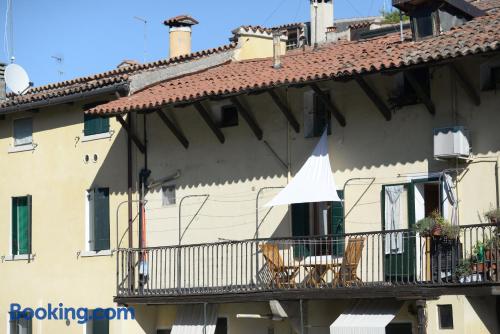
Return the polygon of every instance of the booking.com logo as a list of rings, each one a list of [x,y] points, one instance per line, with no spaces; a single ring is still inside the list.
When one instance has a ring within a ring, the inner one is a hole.
[[[65,307],[62,302],[55,307],[49,302],[46,307],[29,308],[31,307],[22,308],[21,304],[14,303],[10,303],[10,321],[16,321],[22,319],[30,320],[34,318],[38,320],[77,320],[78,324],[84,324],[90,321],[109,320],[135,320],[135,309],[130,307],[106,308],[96,308],[91,310],[85,307],[73,308],[75,307]]]

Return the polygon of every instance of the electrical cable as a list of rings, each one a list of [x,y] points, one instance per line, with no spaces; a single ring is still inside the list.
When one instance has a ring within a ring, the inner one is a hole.
[[[281,7],[286,1],[287,0],[282,0],[278,5],[265,20],[263,24],[264,28],[268,22],[272,17]]]

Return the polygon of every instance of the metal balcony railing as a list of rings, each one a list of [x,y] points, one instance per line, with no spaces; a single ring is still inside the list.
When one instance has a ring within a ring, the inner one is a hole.
[[[118,249],[117,254],[117,297],[197,295],[299,289],[330,289],[356,287],[373,287],[415,285],[429,286],[434,285],[499,283],[498,272],[500,253],[499,226],[494,224],[461,226],[454,237],[422,235],[412,230],[397,230],[322,236],[234,241],[180,246],[157,247],[142,249]]]

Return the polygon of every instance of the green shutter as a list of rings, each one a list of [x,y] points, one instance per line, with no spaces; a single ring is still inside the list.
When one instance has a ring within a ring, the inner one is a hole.
[[[110,248],[110,233],[109,210],[109,188],[100,188],[94,190],[93,209],[93,225],[94,247],[94,251],[106,250]]]
[[[302,203],[298,204],[292,204],[292,237],[298,237],[307,236],[310,234],[309,217],[309,203]],[[309,247],[305,239],[304,242],[299,244],[294,247],[294,257],[305,257],[310,255]]]
[[[94,115],[84,114],[84,135],[87,136],[103,133],[109,132],[109,118],[105,117],[101,117],[97,115]]]
[[[93,320],[92,323],[92,334],[109,334],[109,320],[107,319],[100,319],[98,320]],[[100,315],[99,314],[99,318],[104,316]]]
[[[18,237],[17,208],[17,198],[12,198],[12,225],[11,229],[12,233],[12,239],[11,237],[12,243],[12,255],[17,255],[18,253]]]
[[[327,134],[330,135],[331,133],[331,114],[328,108],[318,96],[316,93],[314,96],[314,120],[313,118],[314,136],[316,137],[321,136],[327,127]],[[330,98],[330,92],[324,92],[327,97]]]
[[[24,197],[12,198],[12,254],[17,255],[30,254],[31,250],[31,196]]]
[[[345,247],[345,236],[344,207],[344,202],[332,202],[332,226],[331,233],[334,237],[333,240],[333,256],[343,256]],[[340,199],[344,199],[344,192],[341,190],[337,192]]]

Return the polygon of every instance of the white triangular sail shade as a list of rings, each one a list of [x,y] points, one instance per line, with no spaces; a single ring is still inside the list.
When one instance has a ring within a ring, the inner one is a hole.
[[[315,148],[312,154],[300,170],[286,187],[271,201],[264,206],[269,207],[299,203],[330,202],[339,202],[342,200],[338,197],[336,184],[334,179],[329,160],[327,134],[326,129],[319,142]]]

